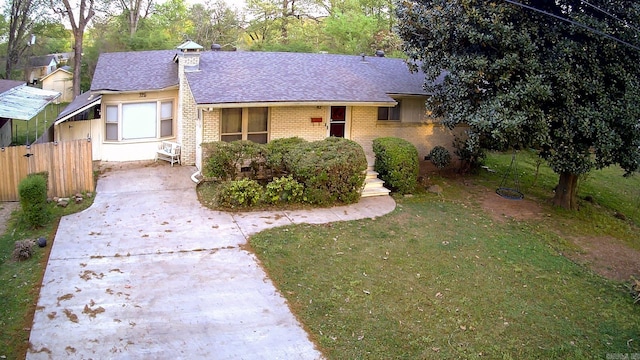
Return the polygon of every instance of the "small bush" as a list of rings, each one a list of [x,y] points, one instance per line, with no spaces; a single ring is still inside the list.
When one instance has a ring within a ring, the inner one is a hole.
[[[331,137],[324,140],[302,144],[290,152],[289,157],[285,160],[286,166],[296,180],[304,185],[306,201],[313,204],[330,205],[338,202],[347,203],[352,203],[359,200],[364,180],[367,163],[364,151],[360,145],[348,139]]]
[[[275,139],[266,144],[267,153],[266,164],[267,168],[270,169],[274,177],[282,176],[290,172],[286,164],[286,160],[294,149],[301,145],[307,143],[307,141],[298,137],[292,137],[290,138],[285,138]]]
[[[417,184],[417,180],[419,172],[419,160],[417,150],[413,144],[403,139],[392,137],[386,137],[384,138],[378,138],[373,141],[373,150],[376,156],[375,163],[375,169],[379,174],[380,178],[393,190],[401,194],[405,194],[413,192]]]
[[[23,240],[15,242],[15,248],[12,254],[12,256],[15,261],[22,261],[27,260],[33,255],[34,251],[33,249],[34,243],[32,240]]]
[[[226,180],[235,180],[243,177],[242,168],[249,168],[251,172],[250,177],[256,177],[264,166],[266,157],[266,148],[264,145],[255,143],[250,141],[236,141],[232,142],[213,142],[203,144],[204,162],[203,171],[203,175],[209,179]]]
[[[453,145],[455,149],[455,153],[461,161],[461,172],[475,172],[480,166],[486,155],[482,149],[480,143],[480,139],[478,135],[467,131],[467,137],[464,139],[459,137],[455,137]]]
[[[286,177],[274,178],[270,183],[267,184],[264,196],[265,202],[272,204],[283,203],[294,203],[303,201],[304,186],[290,176]]]
[[[21,219],[26,223],[26,225],[32,228],[43,227],[51,219],[52,215],[47,203],[47,180],[42,175],[32,175],[23,179],[20,183],[18,187],[20,202],[22,210],[22,215]]]
[[[438,169],[442,169],[448,166],[451,162],[451,154],[447,149],[443,147],[438,145],[436,146],[430,151],[429,156],[431,161]]]
[[[216,199],[219,206],[231,208],[252,206],[258,204],[263,194],[263,188],[257,181],[249,179],[240,179],[242,180],[229,181],[222,183],[219,188]]]

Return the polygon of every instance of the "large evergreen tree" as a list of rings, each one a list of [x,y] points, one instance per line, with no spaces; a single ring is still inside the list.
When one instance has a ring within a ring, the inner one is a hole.
[[[587,2],[579,0],[486,1],[478,0],[421,0],[400,2],[397,10],[399,35],[405,40],[405,51],[414,65],[421,66],[426,75],[426,88],[435,94],[427,104],[449,126],[468,123],[471,135],[485,146],[494,148],[531,147],[537,148],[559,177],[553,204],[575,209],[578,175],[617,163],[629,173],[639,170],[640,162],[640,47],[640,4],[626,1],[594,0]],[[446,75],[443,82],[433,83],[444,71]]]

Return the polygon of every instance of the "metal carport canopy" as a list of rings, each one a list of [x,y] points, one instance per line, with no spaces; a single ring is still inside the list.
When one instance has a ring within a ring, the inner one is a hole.
[[[44,90],[24,85],[18,86],[0,94],[0,118],[6,118],[22,120],[30,120],[43,110],[47,105],[62,95],[59,92]]]

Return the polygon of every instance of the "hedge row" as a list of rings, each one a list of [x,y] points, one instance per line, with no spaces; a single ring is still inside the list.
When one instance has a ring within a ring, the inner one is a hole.
[[[358,201],[364,181],[367,163],[363,148],[353,141],[341,138],[330,138],[320,141],[308,142],[300,138],[276,139],[265,145],[257,144],[247,141],[238,141],[229,143],[219,142],[203,144],[205,161],[202,174],[209,180],[232,181],[221,186],[218,196],[218,204],[225,206],[249,206],[261,202],[273,203],[274,199],[284,196],[290,201],[287,194],[291,192],[293,201],[313,204],[328,205],[336,203],[352,203]],[[259,185],[258,180],[270,182],[265,190]],[[298,189],[297,184],[303,187],[301,196],[293,195]]]

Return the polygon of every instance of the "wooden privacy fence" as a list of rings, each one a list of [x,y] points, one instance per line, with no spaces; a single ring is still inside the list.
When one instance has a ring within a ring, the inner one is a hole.
[[[93,192],[95,188],[92,165],[92,144],[85,139],[53,143],[34,144],[29,147],[25,146],[6,147],[0,151],[0,201],[19,201],[18,185],[22,179],[33,173],[48,172],[48,197],[65,197],[80,192]]]

